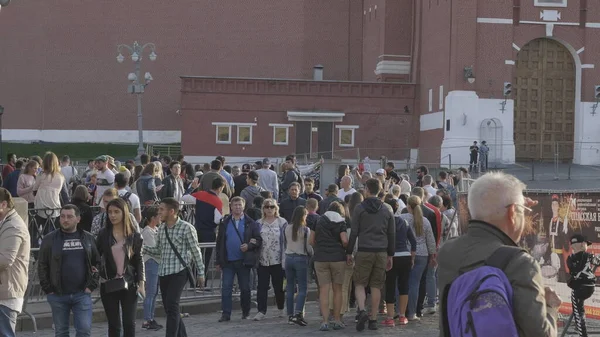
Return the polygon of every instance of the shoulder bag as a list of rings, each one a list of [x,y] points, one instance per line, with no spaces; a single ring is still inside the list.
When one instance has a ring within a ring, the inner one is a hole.
[[[191,289],[192,288],[194,288],[196,284],[196,280],[194,274],[192,270],[187,264],[182,257],[179,252],[176,248],[171,239],[168,232],[166,224],[164,228],[166,237],[173,251],[180,262],[185,268],[187,272],[188,281],[189,281]]]

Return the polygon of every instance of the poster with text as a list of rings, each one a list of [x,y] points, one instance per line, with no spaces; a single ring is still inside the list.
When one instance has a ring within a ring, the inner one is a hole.
[[[575,234],[583,234],[592,244],[587,251],[594,254],[600,254],[600,193],[549,193],[525,192],[526,196],[538,201],[538,205],[532,208],[532,212],[526,214],[525,228],[519,244],[530,252],[540,265],[545,284],[555,289],[563,300],[560,312],[567,314],[571,314],[571,305],[570,300],[571,290],[566,283],[569,277],[569,272],[566,264],[567,258],[572,252],[569,240]],[[459,221],[462,228],[466,231],[470,217],[468,210],[467,194],[460,194],[458,200]],[[597,289],[593,296],[586,301],[586,316],[600,318],[600,289]],[[600,267],[595,275],[600,277]],[[598,280],[595,287],[600,287]]]

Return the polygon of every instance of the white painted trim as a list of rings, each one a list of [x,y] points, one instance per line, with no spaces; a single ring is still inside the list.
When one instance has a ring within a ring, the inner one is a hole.
[[[273,127],[273,145],[280,145],[285,146],[289,145],[289,128],[292,127],[290,124],[271,124],[269,125]],[[279,129],[285,129],[286,131],[286,137],[285,142],[276,142],[276,130]]]
[[[549,37],[553,36],[553,34],[554,24],[548,24],[547,22],[546,27],[546,36]]]
[[[251,125],[242,125],[238,124],[237,126],[236,124],[237,134],[237,144],[247,145],[251,145],[252,144],[253,136],[253,126]],[[250,140],[247,142],[240,141],[240,128],[243,127],[248,127],[250,130],[249,134],[250,136]]]
[[[295,125],[293,124],[285,124],[273,123],[269,123],[269,126],[272,127],[292,127]]]
[[[377,63],[375,71],[374,71],[376,75],[386,74],[390,74],[405,75],[409,74],[411,69],[411,62],[409,61],[382,60]]]
[[[585,47],[580,48],[579,51],[578,49],[576,53],[579,54],[581,54],[585,49]]]
[[[234,122],[213,122],[212,125],[215,126],[257,126],[257,123],[252,123]]]
[[[589,22],[585,24],[585,27],[588,28],[600,28],[600,23],[597,23]]]
[[[215,125],[215,138],[216,144],[232,144],[232,134],[231,136],[232,130],[232,125],[230,124],[226,125]],[[220,141],[218,137],[219,135],[218,129],[221,127],[227,127],[229,130],[229,140],[227,141]]]
[[[512,25],[513,23],[513,19],[495,18],[477,18],[477,23],[481,23],[498,24],[508,24]]]
[[[513,42],[512,46],[515,50],[520,51],[520,47],[514,43]]]
[[[344,117],[345,117],[345,113],[341,112],[324,112],[314,111],[310,112],[294,111],[288,111],[287,113],[288,121],[294,121],[327,122],[342,122]]]
[[[410,55],[399,55],[387,54],[383,54],[379,56],[378,55],[378,59],[384,58],[385,57],[402,58],[409,58],[413,57]]]
[[[514,65],[516,64],[514,60],[505,60],[505,64],[508,65]]]
[[[583,69],[594,69],[595,67],[595,65],[593,64],[582,64],[581,67]]]
[[[425,131],[438,129],[442,129],[444,126],[444,114],[443,110],[438,112],[424,114],[420,116],[420,131]]]
[[[439,88],[439,109],[442,110],[444,106],[444,87],[442,84]]]
[[[567,7],[567,0],[562,0],[562,3],[558,4],[559,3],[546,3],[542,1],[544,0],[534,0],[534,6],[541,7]],[[541,1],[543,2],[540,2]]]
[[[64,143],[94,143],[101,142],[117,144],[138,144],[138,130],[62,130],[51,129],[47,130],[31,129],[2,129],[2,137],[4,142],[28,143],[37,142]],[[144,130],[143,135],[144,143],[157,144],[172,144],[181,142],[181,131],[177,130]]]
[[[358,126],[354,125],[347,125],[349,126],[342,125],[338,125],[335,127],[339,130],[338,135],[338,143],[340,147],[354,147],[355,141],[355,130],[359,128]],[[343,131],[346,130],[351,131],[351,144],[342,144],[342,131]]]
[[[537,24],[544,25],[548,24],[548,22],[540,21],[536,21],[522,20],[518,22],[521,24]],[[576,22],[554,22],[553,25],[573,26],[579,26],[580,24]]]
[[[429,94],[428,99],[429,107],[428,112],[432,112],[433,108],[433,89],[429,89]]]

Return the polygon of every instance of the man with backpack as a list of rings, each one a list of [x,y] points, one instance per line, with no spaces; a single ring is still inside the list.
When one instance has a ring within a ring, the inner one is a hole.
[[[447,241],[440,249],[438,255],[438,288],[441,295],[440,336],[532,337],[557,335],[556,321],[561,300],[553,289],[544,286],[540,267],[534,258],[517,245],[525,228],[525,213],[538,203],[523,196],[525,185],[515,177],[501,172],[487,173],[475,181],[469,190],[468,205],[471,219],[466,235]]]
[[[127,177],[122,173],[118,173],[115,177],[115,187],[117,190],[118,196],[123,199],[127,203],[129,210],[134,216],[137,222],[141,224],[141,206],[139,197],[126,189],[128,181]]]

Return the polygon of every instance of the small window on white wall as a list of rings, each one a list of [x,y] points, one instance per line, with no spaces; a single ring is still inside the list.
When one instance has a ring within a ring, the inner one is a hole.
[[[342,147],[354,147],[355,141],[355,130],[359,128],[359,126],[347,125],[339,125],[335,127],[338,128],[339,132],[339,146]]]
[[[428,111],[431,112],[432,112],[433,108],[433,89],[429,89],[429,95],[428,99],[429,103],[429,107]]]
[[[443,110],[444,102],[444,87],[443,85],[439,87],[439,107],[440,111]]]
[[[289,128],[293,126],[292,124],[269,124],[269,126],[273,127],[273,144],[276,145],[288,145],[289,143]]]
[[[237,128],[237,143],[240,144],[252,144],[252,126],[250,125],[238,125]]]
[[[567,7],[567,0],[534,0],[534,6],[551,7]]]
[[[231,125],[217,125],[216,128],[216,143],[219,144],[231,144]]]

